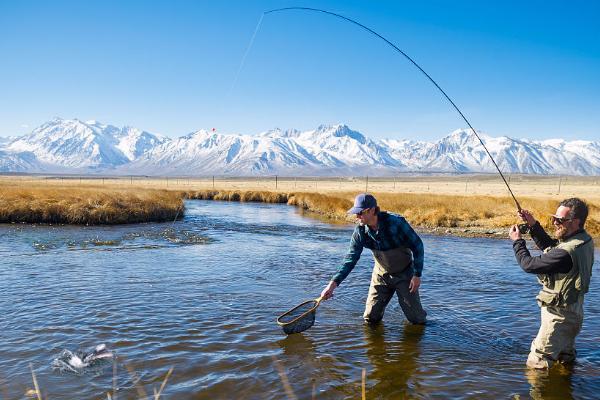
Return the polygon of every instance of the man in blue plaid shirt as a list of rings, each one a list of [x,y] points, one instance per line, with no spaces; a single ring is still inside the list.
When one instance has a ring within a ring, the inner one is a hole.
[[[395,293],[397,293],[399,303],[407,319],[413,324],[425,324],[427,314],[422,307],[418,291],[421,281],[424,257],[424,249],[422,241],[405,219],[399,215],[381,211],[373,195],[364,193],[356,196],[354,204],[347,214],[355,214],[359,224],[353,232],[348,252],[338,271],[320,295],[324,300],[332,297],[334,291],[348,275],[356,265],[364,248],[370,249],[373,253],[375,260],[364,316],[365,321],[371,324],[377,324],[383,317],[385,308]]]

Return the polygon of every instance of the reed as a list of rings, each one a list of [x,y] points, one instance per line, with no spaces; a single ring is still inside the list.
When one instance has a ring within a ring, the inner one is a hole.
[[[199,191],[187,191],[181,192],[182,196],[187,199],[250,202],[277,203],[285,203],[299,207],[306,211],[314,213],[333,220],[347,220],[346,210],[351,206],[352,202],[346,199],[330,195],[326,195],[315,193],[287,193],[264,191],[224,190],[201,190]]]
[[[345,213],[352,205],[352,201],[347,198],[331,195],[327,195],[315,193],[297,193],[289,196],[287,203],[301,208],[304,210],[317,214],[329,219],[338,220],[348,220],[349,216]]]
[[[33,187],[29,188],[9,186],[2,186],[0,190],[0,223],[36,223],[93,225],[104,224],[121,224],[147,222],[159,222],[170,221],[183,216],[184,204],[180,194],[163,190],[125,189],[111,189],[88,187],[84,188],[62,187]]]
[[[29,363],[29,367],[32,375],[32,379],[34,384],[34,388],[35,388],[33,392],[29,391],[28,393],[29,395],[34,394],[35,394],[38,400],[42,400],[42,394],[38,383],[37,378],[32,365],[33,364]]]
[[[284,203],[288,202],[289,195],[285,193],[272,192],[268,191],[236,190],[199,190],[195,191],[184,191],[180,192],[182,197],[186,199],[213,200],[226,201],[254,202],[271,203]]]

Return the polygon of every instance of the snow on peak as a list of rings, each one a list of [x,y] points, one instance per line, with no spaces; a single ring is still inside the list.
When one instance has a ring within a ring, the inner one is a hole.
[[[279,138],[296,138],[300,136],[303,132],[299,130],[295,129],[288,129],[284,130],[280,128],[276,128],[260,133],[256,137]]]
[[[489,137],[480,131],[475,134],[472,129],[468,128],[469,129],[458,129],[451,132],[451,134],[446,137],[454,141],[462,143],[475,140],[475,141],[479,142],[478,135],[484,142]]]
[[[120,129],[111,125],[106,125],[96,121],[83,122],[77,119],[69,119],[55,118],[33,130],[30,134],[24,136],[10,143],[7,149],[14,152],[31,152],[42,162],[68,168],[107,168],[125,164],[162,141],[149,133],[129,128]]]
[[[0,170],[26,172],[71,172],[124,174],[231,175],[287,174],[292,175],[351,175],[372,174],[389,175],[404,171],[448,172],[496,172],[494,167],[479,140],[471,129],[457,129],[438,141],[430,142],[395,139],[373,140],[343,124],[321,125],[312,130],[281,129],[277,128],[254,135],[220,133],[215,130],[201,129],[176,139],[170,139],[129,126],[120,128],[93,120],[86,120],[54,118],[25,135],[8,142],[0,140]],[[501,169],[506,172],[545,174],[600,174],[600,142],[553,140],[544,141],[518,140],[504,136],[495,138],[477,132]]]

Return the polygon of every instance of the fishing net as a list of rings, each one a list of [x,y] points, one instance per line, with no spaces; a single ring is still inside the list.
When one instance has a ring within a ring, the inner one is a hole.
[[[316,299],[314,300],[306,301],[284,313],[277,318],[277,322],[283,329],[284,333],[289,334],[300,333],[312,327],[315,321],[316,310],[320,303],[320,299]]]

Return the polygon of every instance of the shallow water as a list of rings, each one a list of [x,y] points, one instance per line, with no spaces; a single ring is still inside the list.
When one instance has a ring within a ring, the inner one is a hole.
[[[407,325],[395,299],[390,303],[383,324],[374,329],[363,326],[362,314],[370,277],[372,257],[367,250],[353,272],[336,292],[336,297],[319,306],[315,326],[304,333],[286,337],[275,323],[276,316],[300,302],[317,297],[346,251],[353,226],[333,226],[299,215],[294,207],[277,205],[189,201],[185,219],[172,224],[148,224],[108,227],[85,227],[0,225],[0,398],[24,398],[24,393],[33,387],[29,363],[33,366],[44,395],[50,398],[80,399],[103,398],[117,387],[117,398],[138,398],[158,387],[170,367],[174,368],[162,398],[201,399],[361,398],[362,369],[366,371],[366,398],[463,398],[468,399],[531,398],[597,398],[600,391],[600,289],[596,275],[585,304],[586,319],[576,345],[580,356],[572,372],[560,368],[548,374],[528,374],[524,366],[528,348],[539,327],[539,310],[534,300],[538,287],[534,276],[523,273],[516,264],[509,240],[423,236],[427,252],[421,295],[430,323],[424,327]],[[86,374],[59,373],[50,364],[65,349],[76,351],[102,343],[117,354],[116,363]]]

